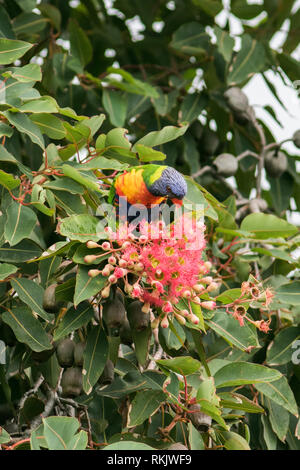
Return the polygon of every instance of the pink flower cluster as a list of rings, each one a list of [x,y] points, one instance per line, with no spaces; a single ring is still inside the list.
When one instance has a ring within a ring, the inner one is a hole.
[[[182,215],[176,222],[167,226],[161,221],[148,223],[144,220],[139,226],[139,232],[135,235],[135,227],[126,225],[120,226],[117,232],[109,232],[110,240],[99,245],[93,242],[88,242],[87,246],[91,248],[101,247],[105,254],[109,253],[108,263],[101,270],[93,269],[88,272],[91,277],[101,274],[107,277],[107,283],[101,293],[103,297],[108,297],[111,285],[123,279],[125,292],[131,297],[138,299],[144,303],[144,310],[148,311],[151,307],[155,307],[161,312],[159,320],[164,328],[168,326],[168,316],[171,312],[183,325],[187,319],[195,324],[199,324],[199,318],[192,312],[191,301],[209,310],[213,310],[217,304],[211,300],[202,301],[199,296],[216,290],[218,286],[211,276],[207,276],[211,268],[211,262],[203,260],[203,253],[206,245],[204,237],[205,225],[186,215]],[[84,258],[87,263],[94,262],[98,257],[101,261],[102,254],[96,255],[89,255]],[[183,297],[190,308],[184,309],[176,306]]]

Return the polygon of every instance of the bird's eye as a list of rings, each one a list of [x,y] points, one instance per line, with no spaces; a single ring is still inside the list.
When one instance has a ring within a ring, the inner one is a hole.
[[[171,188],[172,187],[168,186],[166,188],[168,192],[171,192]]]

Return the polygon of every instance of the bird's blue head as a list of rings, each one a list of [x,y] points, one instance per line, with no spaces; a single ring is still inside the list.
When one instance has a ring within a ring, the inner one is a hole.
[[[171,199],[175,203],[180,203],[185,196],[187,192],[187,185],[185,180],[181,174],[178,171],[171,167],[166,167],[163,171],[161,175],[152,185],[148,187],[150,193],[156,196],[167,197]]]

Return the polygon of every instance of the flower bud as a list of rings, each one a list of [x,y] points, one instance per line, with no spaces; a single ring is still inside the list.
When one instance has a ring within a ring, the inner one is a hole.
[[[129,241],[125,241],[122,245],[121,248],[124,249],[125,249],[131,246],[131,243]]]
[[[173,312],[173,308],[172,304],[168,301],[166,301],[163,306],[162,309],[162,311],[166,313],[170,313]]]
[[[212,292],[216,290],[216,288],[217,290],[219,286],[216,282],[212,282],[207,288],[207,292]]]
[[[160,324],[162,328],[168,328],[169,326],[168,316],[166,314],[165,317],[162,319]]]
[[[93,249],[94,248],[98,248],[102,246],[97,243],[93,241],[88,241],[86,244],[87,248]]]
[[[214,310],[216,306],[216,302],[212,301],[203,301],[205,302],[201,302],[201,306],[206,309],[209,310]]]
[[[150,310],[150,304],[149,302],[145,302],[141,310],[142,310],[143,313],[148,313]]]
[[[186,290],[182,293],[182,297],[187,299],[191,298],[192,295],[190,290]]]
[[[208,271],[210,271],[212,267],[212,263],[210,261],[206,261],[205,263],[204,261],[204,265]]]
[[[101,246],[104,251],[106,251],[110,250],[111,246],[109,242],[108,241],[104,241],[106,242],[103,242]]]
[[[116,260],[117,261],[115,257],[114,256],[110,256],[108,259],[108,263],[111,264],[116,264]]]
[[[210,276],[205,276],[207,277],[203,277],[200,282],[206,284],[211,284],[211,283],[213,280],[214,279]]]
[[[188,310],[184,309],[185,310],[181,310],[180,313],[181,315],[187,318],[188,316],[189,318],[190,312]]]
[[[120,259],[119,262],[119,266],[122,268],[126,268],[128,263],[127,262],[125,259]]]
[[[111,272],[111,265],[107,265],[103,268],[102,273],[102,275],[105,276],[109,276]]]
[[[197,284],[193,286],[193,289],[196,293],[201,294],[205,289],[205,287],[201,284]]]
[[[174,312],[174,315],[177,320],[179,324],[184,325],[186,324],[186,321],[184,317],[178,313],[176,312]]]
[[[91,263],[97,259],[97,256],[95,255],[86,255],[84,258],[85,263],[91,264],[89,263]]]
[[[88,275],[93,278],[97,276],[103,272],[101,271],[96,269],[92,269],[88,271]]]
[[[109,276],[108,280],[110,284],[115,284],[117,281],[117,277],[113,274]]]
[[[103,288],[101,292],[101,296],[104,298],[108,298],[110,294],[110,285],[107,285],[107,286]]]

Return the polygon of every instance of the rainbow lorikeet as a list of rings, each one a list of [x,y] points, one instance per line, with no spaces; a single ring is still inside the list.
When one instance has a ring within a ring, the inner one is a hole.
[[[109,198],[110,202],[114,201],[115,205],[119,206],[119,198],[122,196],[127,198],[128,211],[132,205],[144,205],[148,210],[152,206],[159,205],[169,198],[173,203],[181,205],[183,199],[187,192],[187,185],[185,179],[178,171],[171,167],[160,165],[148,164],[146,165],[133,167],[127,170],[115,177]]]

